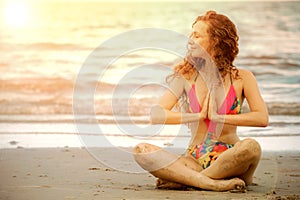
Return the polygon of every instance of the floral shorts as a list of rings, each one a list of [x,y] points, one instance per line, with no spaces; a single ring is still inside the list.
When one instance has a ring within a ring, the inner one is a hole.
[[[228,149],[233,147],[235,145],[233,144],[227,144],[222,142],[210,140],[208,143],[207,141],[197,145],[192,145],[187,149],[187,153],[193,156],[199,163],[202,167],[204,169],[208,168],[222,153]]]

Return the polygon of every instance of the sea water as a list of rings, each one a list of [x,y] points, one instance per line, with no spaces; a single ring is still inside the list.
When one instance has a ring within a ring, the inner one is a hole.
[[[133,38],[110,47],[102,46],[106,41],[129,31],[148,28],[169,30],[186,36],[190,34],[192,23],[197,16],[209,10],[215,10],[230,17],[237,26],[240,39],[239,43],[240,53],[234,64],[239,68],[252,71],[256,78],[262,95],[267,105],[270,116],[270,126],[262,128],[239,127],[238,134],[242,137],[256,137],[263,145],[263,149],[272,150],[299,150],[297,143],[300,133],[300,33],[299,2],[239,2],[235,1],[221,2],[140,2],[63,2],[26,3],[28,19],[22,26],[10,23],[7,15],[1,15],[2,21],[0,47],[1,51],[0,72],[0,148],[29,147],[94,146],[132,146],[139,142],[149,142],[162,146],[171,146],[183,148],[188,144],[190,133],[186,126],[167,126],[159,127],[148,124],[150,108],[157,101],[164,90],[163,86],[166,76],[171,73],[180,56],[159,49],[137,49],[117,57],[115,53],[120,48],[125,48],[137,40],[143,41],[150,37],[147,32],[140,38]],[[76,83],[77,77],[84,64],[94,50],[99,49],[100,56],[93,59],[93,65],[84,76],[88,80],[98,80]],[[74,88],[83,93],[91,88],[96,88],[93,95],[92,104],[83,96],[77,98],[76,104],[79,108],[74,116]],[[104,58],[115,60],[110,66],[102,66],[98,61]],[[141,66],[145,69],[140,73],[131,73]],[[6,12],[8,4],[1,3],[1,9]],[[85,142],[83,136],[90,136],[94,138]],[[168,42],[166,38],[160,37],[161,44]],[[104,72],[99,76],[99,70]],[[87,107],[93,109],[90,113]],[[96,121],[98,127],[94,127]]]

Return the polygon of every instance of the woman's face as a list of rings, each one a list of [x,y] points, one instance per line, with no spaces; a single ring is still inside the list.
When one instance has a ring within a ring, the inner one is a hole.
[[[207,23],[202,21],[199,21],[194,24],[192,32],[188,46],[189,50],[190,53],[192,57],[201,57],[205,56],[207,50],[209,46],[209,36],[207,32],[208,27]]]

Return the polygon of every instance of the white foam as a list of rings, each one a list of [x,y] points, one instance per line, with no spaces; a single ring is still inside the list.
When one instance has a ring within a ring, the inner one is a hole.
[[[131,147],[141,142],[145,142],[157,145],[163,147],[181,148],[184,149],[188,146],[189,138],[187,137],[151,137],[145,138],[128,136],[88,135],[66,134],[0,134],[0,149],[9,148],[60,148],[68,146],[69,147],[84,147],[88,148],[97,147],[116,147],[120,146],[125,147]],[[263,151],[279,152],[284,151],[300,151],[300,147],[299,143],[300,139],[300,136],[282,136],[278,137],[251,137],[259,142],[261,146]],[[241,139],[245,139],[242,136]]]

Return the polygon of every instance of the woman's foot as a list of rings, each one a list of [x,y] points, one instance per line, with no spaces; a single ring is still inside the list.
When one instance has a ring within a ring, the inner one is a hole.
[[[215,182],[213,188],[211,188],[211,190],[218,191],[229,191],[235,193],[242,192],[242,193],[246,192],[246,186],[244,181],[238,178],[232,178],[234,179],[226,180],[214,180]],[[158,189],[162,189],[181,190],[187,190],[189,187],[180,183],[172,182],[158,178],[156,181],[156,188]]]
[[[245,182],[241,179],[237,178],[232,178],[234,179],[224,180],[219,180],[216,186],[217,191],[223,191],[240,192],[246,192],[246,186]]]
[[[187,189],[187,186],[186,186],[182,184],[168,181],[158,178],[156,181],[156,188],[159,189],[168,189],[179,190],[183,190]]]

